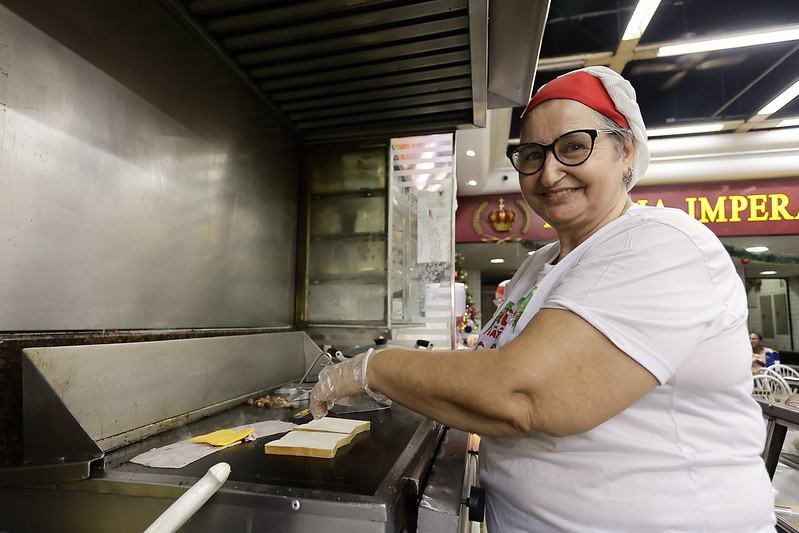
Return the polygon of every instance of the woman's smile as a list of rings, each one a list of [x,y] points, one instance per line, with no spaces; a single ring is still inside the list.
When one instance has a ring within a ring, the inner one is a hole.
[[[560,187],[545,191],[540,194],[547,199],[551,201],[560,203],[570,198],[574,192],[578,191],[582,187]]]

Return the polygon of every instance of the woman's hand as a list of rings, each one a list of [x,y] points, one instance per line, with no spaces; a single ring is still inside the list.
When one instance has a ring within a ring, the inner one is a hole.
[[[366,353],[358,355],[349,360],[323,368],[319,375],[318,383],[313,388],[310,398],[310,411],[315,419],[322,418],[335,403],[341,403],[344,399],[367,395],[382,403],[387,402],[387,398],[381,394],[371,391],[366,380],[367,365],[371,357],[375,352],[370,348]]]

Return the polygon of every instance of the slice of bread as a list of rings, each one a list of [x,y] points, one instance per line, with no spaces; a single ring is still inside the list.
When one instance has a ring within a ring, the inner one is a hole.
[[[312,431],[291,431],[279,439],[265,444],[265,453],[269,454],[327,458],[334,458],[339,448],[351,442],[354,435],[340,433]]]
[[[355,435],[362,432],[370,430],[370,422],[368,421],[340,418],[336,418],[327,416],[293,428],[295,430],[305,431],[328,432],[343,433]]]
[[[266,444],[264,450],[268,454],[326,458],[331,458],[335,456],[339,448],[350,443],[356,435],[370,429],[370,421],[326,417],[296,427],[279,439]]]

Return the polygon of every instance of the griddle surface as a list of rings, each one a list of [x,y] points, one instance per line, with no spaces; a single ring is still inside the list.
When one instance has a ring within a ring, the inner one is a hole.
[[[425,418],[396,404],[389,409],[359,413],[349,413],[338,417],[372,421],[370,431],[357,435],[351,443],[339,449],[336,456],[332,459],[269,455],[264,452],[264,444],[277,439],[286,433],[281,433],[221,450],[179,469],[150,468],[130,463],[121,466],[125,471],[177,475],[196,479],[202,477],[210,467],[220,462],[226,462],[232,467],[228,482],[241,482],[301,489],[312,489],[362,495],[373,495],[404,451]],[[249,412],[264,414],[266,410],[253,406],[244,406],[236,408],[225,416],[217,415],[203,421],[203,427],[215,427],[214,420],[218,418],[216,430],[235,425],[225,421],[230,418],[240,420],[242,416],[250,419]],[[278,413],[285,410],[272,410],[269,414]],[[309,417],[299,422],[307,422]]]

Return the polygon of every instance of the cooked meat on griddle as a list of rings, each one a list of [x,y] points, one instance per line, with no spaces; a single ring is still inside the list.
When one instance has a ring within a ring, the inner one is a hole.
[[[296,404],[282,397],[268,395],[257,399],[249,399],[248,404],[260,407],[273,408],[297,408]]]

